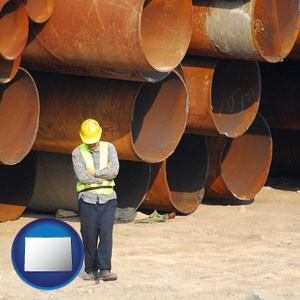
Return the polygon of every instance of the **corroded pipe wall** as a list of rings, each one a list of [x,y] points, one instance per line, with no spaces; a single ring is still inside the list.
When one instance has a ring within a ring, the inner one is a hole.
[[[221,137],[210,137],[208,140],[208,145],[210,161],[210,166],[209,173],[205,188],[205,198],[222,198],[229,199],[250,200],[254,199],[257,194],[264,185],[268,176],[270,166],[272,159],[272,139],[270,130],[266,122],[260,114],[259,113],[250,128],[242,136],[232,139]]]
[[[21,162],[13,166],[8,166],[0,165],[0,179],[1,183],[0,200],[0,222],[9,221],[17,219],[21,216],[30,201],[33,192],[35,177],[35,165],[36,163],[35,158],[30,152]]]
[[[182,63],[184,74],[188,89],[189,101],[189,109],[186,132],[207,135],[222,135],[233,138],[241,135],[249,128],[255,117],[259,106],[261,90],[261,82],[259,68],[256,62],[195,57],[186,57]]]
[[[251,0],[247,1],[237,0],[228,1],[224,0],[193,0],[193,31],[190,45],[188,50],[188,54],[207,56],[230,58],[246,60],[265,61],[274,63],[282,61],[290,52],[292,49],[299,31],[299,20],[298,0],[285,1],[281,0]]]
[[[131,73],[127,70],[135,70],[147,72],[169,72],[177,66],[185,55],[190,41],[192,30],[192,3],[188,0],[163,1],[159,0],[147,1],[139,0],[116,3],[112,1],[88,0],[70,0],[66,1],[57,1],[55,9],[53,14],[45,25],[33,24],[32,28],[36,39],[45,49],[42,54],[43,57],[48,52],[52,62],[54,57],[59,61],[75,69],[81,67],[85,70],[92,70],[94,77],[98,68],[102,77],[104,73],[116,73],[119,77],[123,73]],[[24,63],[34,63],[35,59],[41,62],[39,52],[30,52],[29,49],[38,51],[39,47],[32,47],[23,52]],[[48,60],[44,58],[44,63]]]
[[[9,165],[13,165],[19,163],[30,151],[35,140],[39,123],[39,115],[40,111],[39,96],[35,83],[31,75],[25,70],[25,69],[20,68],[17,74],[12,81],[6,84],[0,85],[0,139],[1,143],[0,154],[0,164]]]
[[[261,104],[259,110],[266,119],[271,128],[286,129],[300,130],[300,81],[299,77],[300,71],[300,61],[287,60],[287,61],[273,65],[262,63],[260,65],[263,89],[262,88]]]
[[[72,158],[69,154],[34,151],[36,158],[36,175],[33,194],[31,200],[28,205],[28,210],[47,213],[54,213],[59,209],[71,210],[77,212],[78,210],[78,203],[76,189],[76,185],[72,163]],[[123,208],[131,207],[132,208],[137,208],[146,195],[150,180],[150,164],[139,162],[128,161],[120,160],[120,168],[119,173],[115,181],[116,185],[115,187],[118,199],[118,207]]]
[[[74,64],[67,64],[60,60],[43,47],[34,36],[31,29],[30,31],[27,45],[22,55],[23,56],[22,65],[31,70],[36,70],[49,72],[69,74],[71,75],[88,76],[100,77],[124,80],[147,82],[157,82],[162,80],[168,76],[170,72],[160,72],[156,71],[152,72],[126,69],[118,69],[100,68],[96,66],[88,64],[78,66]]]
[[[31,21],[38,23],[42,23],[46,21],[50,18],[54,11],[56,3],[56,0],[22,0],[26,9],[28,16],[29,17]]]
[[[209,164],[206,137],[198,135],[191,135],[185,134],[179,144],[174,153],[166,160],[161,163],[152,165],[151,182],[150,187],[145,199],[141,204],[140,209],[158,210],[171,212],[175,211],[184,214],[189,214],[195,211],[203,199],[205,182],[207,177]]]
[[[34,146],[35,150],[54,152],[69,153],[81,142],[79,135],[79,128],[82,121],[87,118],[96,118],[103,128],[103,139],[112,142],[115,146],[121,159],[127,160],[144,161],[149,163],[162,161],[173,152],[181,138],[185,128],[187,115],[187,92],[185,86],[179,77],[173,71],[167,78],[160,82],[155,84],[97,78],[37,73],[35,77],[40,94],[41,102],[41,113],[39,130]]]
[[[20,2],[16,1],[10,1],[5,4],[0,12],[0,56],[8,60],[13,60],[20,56],[22,52],[25,47],[27,41],[29,28],[29,22],[27,13],[25,8]]]

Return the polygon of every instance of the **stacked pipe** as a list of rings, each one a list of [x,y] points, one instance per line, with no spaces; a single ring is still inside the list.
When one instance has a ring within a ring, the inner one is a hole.
[[[27,43],[30,23],[38,22],[39,23],[47,21],[53,12],[56,0],[26,0],[22,1],[14,0],[1,0],[0,3],[0,138],[1,142],[0,149],[0,168],[1,178],[0,221],[14,219],[20,216],[26,208],[30,200],[30,183],[34,177],[34,171],[31,167],[30,158],[27,158],[36,138],[39,122],[39,113],[40,109],[39,96],[37,88],[33,78],[27,70],[20,66],[22,53]],[[18,194],[8,181],[9,180],[16,183],[20,189]]]
[[[32,183],[31,203],[29,207],[36,210],[53,211],[57,208],[77,209],[72,179],[63,181],[74,192],[67,194],[60,186],[55,175],[61,165],[65,166],[66,177],[71,177],[70,156],[72,149],[80,143],[78,132],[80,124],[86,117],[96,118],[103,128],[103,139],[111,142],[115,145],[121,160],[118,188],[119,206],[190,214],[197,209],[203,198],[219,197],[246,200],[255,198],[267,179],[272,158],[272,138],[268,123],[258,111],[264,84],[261,80],[259,62],[276,65],[287,57],[294,46],[299,30],[299,14],[297,1],[234,0],[195,1],[183,0],[124,1],[119,3],[97,0],[25,1],[27,14],[31,16],[30,31],[26,48],[22,52],[22,66],[31,71],[40,96],[40,117],[38,129],[32,149],[36,159],[31,168],[38,171]],[[43,17],[36,18],[37,11],[28,12],[35,2],[46,5],[51,13],[45,23]],[[53,182],[53,188],[43,197],[44,185]],[[56,197],[52,207],[48,208],[48,201]],[[138,188],[132,187],[137,182]]]

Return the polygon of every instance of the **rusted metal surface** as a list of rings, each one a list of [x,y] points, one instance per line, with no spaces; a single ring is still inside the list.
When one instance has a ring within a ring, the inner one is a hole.
[[[168,159],[158,164],[153,164],[151,168],[151,182],[150,187],[145,199],[141,204],[140,208],[145,209],[171,212],[175,211],[184,214],[189,214],[196,210],[203,198],[204,194],[204,187],[208,172],[208,166],[209,164],[206,137],[198,135],[191,135],[185,134],[175,151]]]
[[[13,60],[6,60],[0,57],[0,84],[4,84],[9,82],[14,78],[17,73],[19,69],[21,60],[21,56],[20,56]]]
[[[32,196],[33,189],[35,178],[35,158],[30,152],[21,162],[13,166],[8,166],[0,165],[0,179],[1,183],[0,200],[0,222],[16,220],[20,217],[26,208]]]
[[[278,0],[248,0],[250,1],[238,0],[229,1],[223,0],[193,0],[193,31],[190,45],[188,50],[188,54],[207,56],[271,62],[277,62],[281,61],[289,54],[293,47],[299,31],[299,13],[297,0],[286,1]]]
[[[38,23],[42,23],[46,21],[50,18],[53,13],[55,8],[56,0],[22,0],[26,8],[27,13],[29,18],[34,22]]]
[[[0,56],[8,60],[13,60],[20,56],[22,52],[25,47],[28,36],[29,22],[26,10],[24,6],[20,2],[16,1],[9,1],[2,9],[0,12]]]
[[[99,77],[106,73],[110,77],[116,72],[116,78],[125,77],[126,73],[130,76],[132,70],[149,73],[158,72],[170,72],[178,65],[186,53],[190,41],[192,30],[192,1],[172,0],[162,0],[144,1],[140,0],[115,2],[116,1],[84,0],[69,0],[67,1],[57,1],[54,13],[45,25],[33,24],[32,28],[37,40],[45,49],[41,55],[42,56],[48,53],[50,61],[55,57],[57,61],[56,66],[57,70],[65,65],[68,73],[73,69],[78,73],[81,68],[96,75],[99,69]],[[33,68],[36,59],[41,62],[39,51],[30,52],[39,48],[35,46],[24,51],[24,63],[30,63]],[[43,56],[43,62],[48,60]]]
[[[13,165],[19,163],[30,151],[35,139],[38,127],[40,109],[38,92],[34,81],[30,74],[25,69],[20,68],[17,74],[12,81],[7,84],[0,85],[0,139],[1,143],[0,154],[0,164],[9,165]]]
[[[26,47],[23,52],[22,57],[22,65],[30,70],[34,70],[58,73],[71,74],[69,75],[89,76],[100,77],[124,80],[138,81],[145,82],[152,82],[154,83],[162,80],[168,76],[170,72],[159,72],[157,71],[153,72],[130,70],[115,70],[107,68],[100,68],[96,66],[92,65],[84,65],[80,66],[74,65],[70,65],[63,62],[52,55],[39,43],[37,39],[34,39],[31,32],[29,35],[29,41]]]
[[[0,0],[0,11],[1,11],[5,4],[11,0]]]
[[[55,74],[35,73],[35,78],[40,93],[41,103],[41,112],[39,129],[34,146],[34,150],[53,152],[70,153],[81,141],[79,135],[79,128],[82,121],[87,118],[93,118],[99,121],[103,129],[102,138],[114,144],[118,152],[120,159],[128,160],[143,161],[151,163],[159,162],[171,155],[181,138],[185,128],[187,116],[187,92],[182,80],[173,72],[161,82],[152,84],[129,81],[111,80],[100,78],[71,76]]]
[[[206,182],[205,191],[205,198],[219,198],[245,200],[253,200],[264,185],[268,176],[272,157],[272,139],[270,130],[266,122],[259,113],[257,116],[249,129],[242,136],[232,139],[224,137],[212,137],[208,138],[208,149],[210,161],[209,175]]]
[[[189,100],[189,109],[186,132],[197,134],[210,135],[222,135],[233,138],[240,136],[247,130],[252,123],[258,110],[261,92],[261,81],[259,69],[257,62],[209,58],[205,58],[193,56],[187,56],[182,63],[185,79],[187,84]]]
[[[300,130],[300,82],[299,78],[300,70],[300,61],[285,60],[284,62],[270,65],[266,63],[261,63],[260,66],[262,78],[262,87],[263,85],[261,100],[261,104],[259,110],[266,119],[271,128],[290,129]]]
[[[272,129],[273,147],[273,157],[271,166],[270,171],[270,176],[290,177],[294,177],[299,178],[300,174],[300,155],[299,157],[300,149],[300,131],[298,130]]]
[[[36,157],[36,176],[32,198],[27,207],[30,211],[49,213],[54,213],[59,209],[63,209],[78,212],[78,204],[74,174],[71,155],[67,154],[37,151],[33,151]],[[146,163],[120,160],[120,171],[115,181],[116,185],[115,187],[118,199],[118,207],[123,208],[131,207],[136,209],[144,198],[148,189],[150,180],[150,164]]]

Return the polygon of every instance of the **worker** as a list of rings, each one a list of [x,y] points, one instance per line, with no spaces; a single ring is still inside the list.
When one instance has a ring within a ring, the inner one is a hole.
[[[119,162],[116,149],[112,143],[100,141],[102,129],[97,121],[93,119],[86,119],[81,125],[79,134],[83,143],[74,149],[72,153],[72,159],[74,171],[77,182],[77,189],[79,205],[80,226],[84,249],[85,273],[83,280],[96,280],[111,281],[117,279],[117,274],[111,272],[112,247],[113,243],[113,229],[117,204],[117,196],[114,187],[114,178],[118,175],[119,169]]]

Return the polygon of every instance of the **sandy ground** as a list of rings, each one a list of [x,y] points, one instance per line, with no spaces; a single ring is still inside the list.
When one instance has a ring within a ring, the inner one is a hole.
[[[38,215],[25,214],[18,220],[12,222],[0,223],[0,300],[27,299],[62,299],[66,300],[105,299],[146,300],[175,299],[202,299],[206,300],[225,299],[267,300],[288,299],[300,299],[300,192],[300,184],[286,182],[282,181],[264,187],[253,202],[237,205],[233,203],[226,205],[217,201],[213,202],[204,201],[194,213],[188,216],[179,216],[164,223],[148,224],[116,224],[114,234],[113,270],[120,278],[115,282],[102,282],[98,284],[82,280],[81,273],[68,285],[57,290],[45,291],[33,288],[22,281],[16,273],[12,265],[10,253],[13,241],[19,230],[29,222],[42,216]],[[79,232],[78,218],[64,219]],[[139,213],[136,218],[144,217]]]

